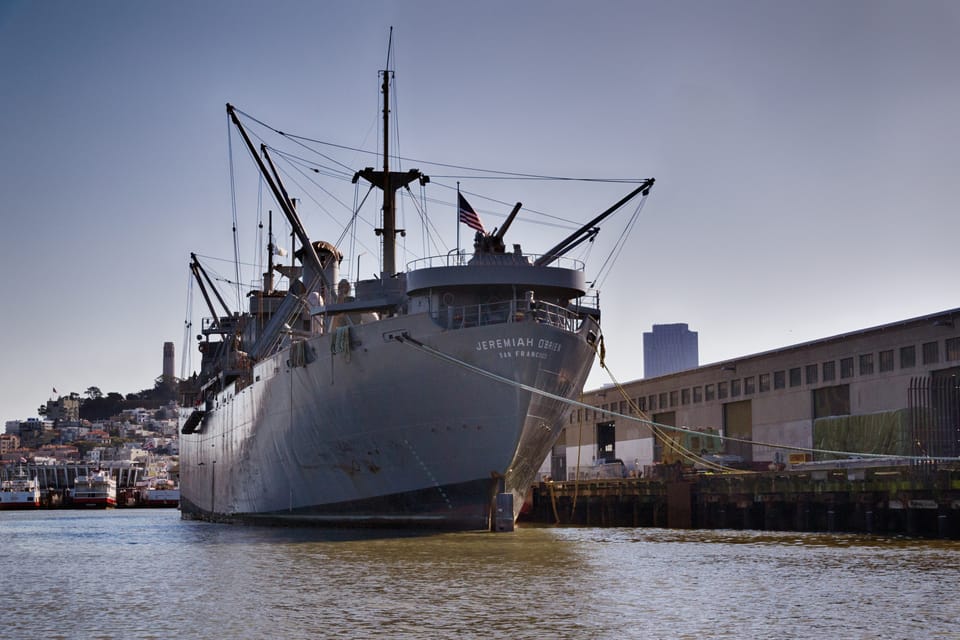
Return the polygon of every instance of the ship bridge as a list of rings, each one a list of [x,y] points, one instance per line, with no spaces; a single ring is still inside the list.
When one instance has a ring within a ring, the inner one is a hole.
[[[534,266],[540,256],[514,253],[501,254],[478,254],[466,265],[450,264],[457,260],[458,256],[436,256],[422,259],[409,263],[406,281],[408,295],[412,296],[438,290],[487,288],[495,289],[504,287],[521,292],[529,290],[537,292],[539,297],[569,300],[582,297],[588,292],[582,262],[572,259],[562,258],[557,261],[560,266],[552,267]]]

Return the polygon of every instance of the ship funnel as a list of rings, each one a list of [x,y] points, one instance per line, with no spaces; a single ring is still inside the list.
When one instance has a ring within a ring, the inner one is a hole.
[[[322,267],[322,277],[319,293],[323,301],[327,303],[335,299],[336,288],[339,277],[339,266],[343,256],[335,246],[325,241],[315,241],[312,245]],[[307,262],[303,262],[302,249],[297,252],[296,256],[303,264],[303,283],[306,284],[314,281],[317,275],[314,267]]]

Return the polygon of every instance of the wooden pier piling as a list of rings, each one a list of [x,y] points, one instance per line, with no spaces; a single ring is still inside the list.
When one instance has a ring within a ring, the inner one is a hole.
[[[657,480],[633,478],[546,482],[534,486],[531,510],[521,516],[521,521],[604,527],[651,527],[715,529],[726,528],[789,531],[851,532],[871,534],[960,539],[960,464],[805,469],[733,474],[686,474]]]

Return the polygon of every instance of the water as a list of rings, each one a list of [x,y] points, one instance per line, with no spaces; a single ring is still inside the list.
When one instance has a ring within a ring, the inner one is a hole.
[[[0,512],[4,593],[0,606],[0,636],[7,638],[447,638],[960,638],[960,601],[956,596],[960,571],[960,543],[853,536],[732,531],[679,531],[659,529],[523,528],[511,534],[474,533],[388,536],[367,532],[291,530],[180,521],[176,509],[147,510]]]

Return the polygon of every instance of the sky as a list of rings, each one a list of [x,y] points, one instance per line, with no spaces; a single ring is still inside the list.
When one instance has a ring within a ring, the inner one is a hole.
[[[621,382],[642,377],[642,333],[655,324],[682,322],[698,333],[702,365],[957,307],[960,221],[955,193],[960,164],[960,5],[951,1],[637,1],[333,2],[3,0],[0,4],[0,253],[2,305],[0,419],[26,419],[54,395],[96,388],[126,394],[150,387],[161,372],[163,342],[174,341],[179,375],[187,327],[195,334],[204,303],[196,294],[188,317],[189,253],[205,255],[226,280],[232,275],[234,209],[242,262],[252,263],[262,208],[252,167],[226,126],[226,102],[284,131],[374,152],[378,142],[379,81],[392,25],[396,142],[403,168],[418,167],[412,159],[549,176],[657,179],[625,246],[600,286],[608,370]],[[460,176],[461,184],[489,228],[498,224],[517,200],[526,207],[506,238],[531,253],[543,252],[569,232],[572,223],[544,224],[541,213],[583,223],[627,193],[629,185],[554,181],[492,181]],[[448,248],[456,246],[453,188],[456,170],[419,166],[433,179],[427,213]],[[312,238],[336,240],[345,224],[344,211],[304,193],[301,215]],[[606,224],[586,257],[588,278],[594,278],[619,236],[622,219]],[[405,204],[401,223],[410,229],[398,262],[426,256],[415,210]],[[370,234],[343,266],[372,274],[377,251]],[[588,389],[611,382],[607,374],[595,366]],[[356,170],[375,162],[355,151]]]

